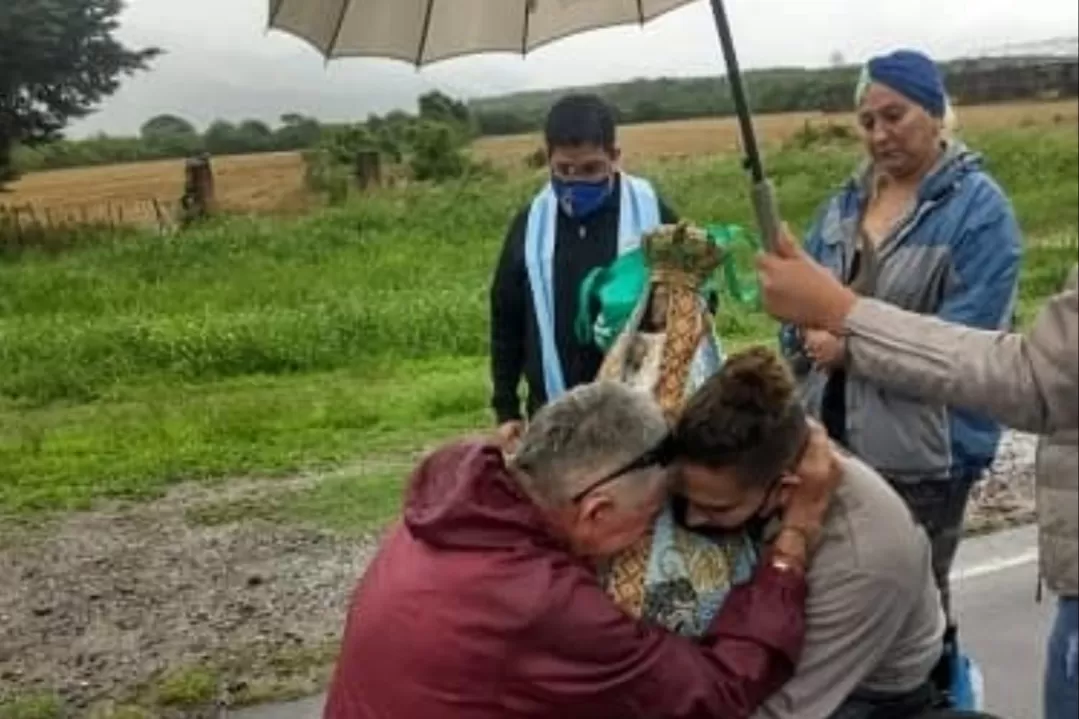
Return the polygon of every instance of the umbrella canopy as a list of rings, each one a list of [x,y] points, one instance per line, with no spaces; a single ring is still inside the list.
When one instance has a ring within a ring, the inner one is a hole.
[[[493,52],[511,52],[523,55],[543,45],[585,31],[631,23],[640,24],[699,0],[269,0],[269,26],[305,39],[328,59],[350,57],[376,57],[396,59],[420,66],[459,56]],[[723,0],[710,0],[738,118],[748,170],[752,179],[752,201],[765,248],[772,249],[779,225],[774,186],[766,176],[759,151]]]
[[[327,58],[360,57],[379,57],[397,59],[419,66],[465,55],[487,52],[527,53],[543,45],[580,32],[624,24],[641,24],[696,0],[270,0],[270,27],[286,31],[308,41]]]

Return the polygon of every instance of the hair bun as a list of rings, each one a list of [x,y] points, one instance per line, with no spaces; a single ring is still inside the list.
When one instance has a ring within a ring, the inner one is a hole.
[[[779,357],[768,348],[756,346],[730,356],[721,370],[724,404],[738,411],[767,416],[785,415],[794,399],[795,389],[793,378],[787,367]]]

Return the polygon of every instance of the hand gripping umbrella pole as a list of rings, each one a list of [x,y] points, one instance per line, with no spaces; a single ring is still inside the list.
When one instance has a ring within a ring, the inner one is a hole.
[[[778,205],[774,185],[766,175],[753,124],[751,112],[743,83],[730,26],[722,0],[710,0],[711,5],[727,70],[727,75],[739,125],[744,154],[744,166],[751,179],[751,199],[757,223],[761,233],[762,243],[766,250],[773,251],[780,227]]]

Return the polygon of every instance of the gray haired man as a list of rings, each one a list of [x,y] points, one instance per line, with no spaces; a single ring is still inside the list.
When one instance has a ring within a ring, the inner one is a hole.
[[[667,424],[652,398],[620,384],[596,384],[573,390],[538,413],[523,436],[515,458],[508,464],[495,441],[458,442],[436,451],[418,466],[407,489],[403,521],[387,535],[355,593],[325,719],[428,719],[543,719],[711,718],[743,719],[790,677],[800,653],[804,630],[806,527],[819,527],[839,477],[838,461],[825,437],[818,435],[797,471],[805,478],[789,517],[791,531],[781,531],[751,582],[733,591],[704,641],[695,643],[633,621],[608,598],[595,575],[596,563],[634,543],[647,529],[667,490],[665,465],[670,445]]]

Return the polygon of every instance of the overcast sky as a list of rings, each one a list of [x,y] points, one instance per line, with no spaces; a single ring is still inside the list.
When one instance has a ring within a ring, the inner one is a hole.
[[[361,119],[369,113],[412,106],[417,95],[434,87],[459,97],[657,76],[720,74],[721,63],[708,3],[697,2],[645,26],[605,30],[556,43],[524,59],[504,55],[454,60],[417,71],[403,64],[376,60],[338,60],[327,65],[316,51],[293,37],[266,30],[267,0],[130,0],[122,22],[122,39],[134,45],[157,45],[168,53],[154,62],[153,69],[130,81],[95,114],[71,129],[74,136],[97,132],[133,133],[147,117],[166,112],[182,115],[202,126],[216,118],[239,119],[253,116],[272,122],[283,113],[297,111],[329,120]],[[726,0],[742,64],[746,67],[826,64],[831,53],[840,51],[848,61],[862,61],[874,52],[902,45],[919,47],[943,59],[1005,45],[1075,34],[1079,13],[1077,0],[970,0],[966,8],[956,0]]]

